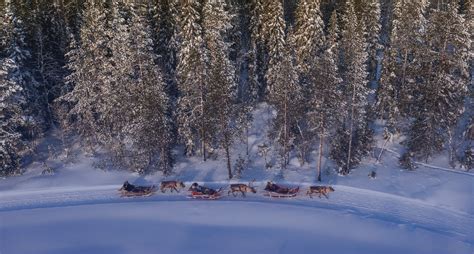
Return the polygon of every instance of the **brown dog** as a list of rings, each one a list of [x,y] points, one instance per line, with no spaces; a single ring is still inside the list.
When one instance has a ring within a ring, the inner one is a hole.
[[[160,189],[164,194],[166,189],[170,189],[170,190],[172,193],[174,189],[177,192],[179,192],[178,188],[184,188],[185,186],[185,184],[183,182],[179,181],[162,181],[160,185]]]
[[[328,193],[336,191],[330,186],[310,186],[307,192],[307,196],[308,194],[313,199],[312,194],[319,194],[319,198],[321,198],[321,195],[324,195],[327,199],[328,197]]]

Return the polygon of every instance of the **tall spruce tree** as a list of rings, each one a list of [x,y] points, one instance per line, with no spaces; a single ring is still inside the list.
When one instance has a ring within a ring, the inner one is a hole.
[[[319,144],[317,163],[317,180],[321,182],[321,174],[322,160],[326,138],[334,134],[332,131],[340,121],[342,115],[340,108],[345,108],[341,93],[339,89],[342,81],[339,76],[337,66],[337,56],[335,51],[337,46],[335,41],[327,40],[324,53],[319,57],[311,69],[310,84],[310,90],[311,98],[308,106],[309,108],[307,113],[309,122],[309,127],[313,131],[315,139],[317,137]],[[328,37],[333,37],[333,34]]]
[[[391,29],[389,46],[384,55],[382,74],[377,96],[377,111],[379,116],[387,120],[389,126],[393,129],[400,129],[400,117],[415,116],[417,111],[414,107],[415,100],[419,93],[418,89],[417,80],[421,65],[420,61],[423,44],[423,35],[426,30],[426,20],[425,15],[427,4],[427,0],[415,1],[411,1],[395,0],[393,6],[392,22]]]
[[[268,74],[268,78],[269,92],[268,99],[270,103],[275,109],[277,113],[276,117],[273,121],[270,136],[277,141],[279,151],[281,168],[284,170],[289,163],[290,153],[294,144],[298,130],[298,122],[301,115],[301,103],[302,99],[301,88],[295,67],[294,46],[291,40],[292,36],[288,36],[288,40],[281,53],[281,57],[278,62],[274,61],[269,71],[274,72]]]
[[[180,30],[179,38],[180,42],[180,46],[178,54],[177,74],[180,97],[178,101],[177,119],[178,123],[178,131],[181,140],[185,145],[185,153],[192,156],[196,151],[196,147],[200,145],[200,151],[204,162],[207,158],[206,147],[208,144],[210,118],[208,106],[208,93],[209,89],[206,80],[206,51],[204,44],[201,17],[202,6],[199,2],[188,0],[181,3]]]
[[[281,1],[264,1],[265,5],[263,7],[265,15],[263,17],[262,34],[268,53],[268,68],[266,74],[268,100],[278,113],[273,122],[270,137],[277,141],[280,158],[281,169],[285,169],[289,162],[290,154],[295,138],[295,129],[297,126],[299,112],[297,109],[301,100],[301,91],[295,66],[294,48],[293,35],[285,36],[285,30],[286,26],[283,17],[283,7]]]
[[[256,100],[262,101],[266,92],[266,83],[265,76],[268,65],[268,54],[264,36],[264,24],[267,18],[265,10],[267,0],[250,0],[249,7],[251,13],[250,22],[250,28],[251,32],[250,45],[248,56],[249,60],[249,86],[255,93]]]
[[[422,82],[419,96],[415,107],[419,109],[415,121],[411,127],[408,142],[408,149],[415,157],[426,160],[441,150],[446,144],[450,155],[450,161],[454,163],[455,155],[453,145],[454,128],[464,109],[464,101],[467,95],[469,78],[469,60],[471,41],[469,32],[466,26],[464,17],[458,12],[459,8],[458,2],[447,2],[432,10],[429,20],[425,40],[427,47],[422,56]]]
[[[45,130],[53,126],[55,121],[53,101],[61,95],[61,91],[64,87],[64,78],[66,74],[65,68],[65,56],[68,43],[68,30],[66,21],[58,3],[48,4],[48,1],[39,1],[32,13],[33,18],[32,37],[32,65],[34,77],[38,81],[38,85],[36,89],[37,94],[35,100],[38,106],[35,110],[35,114],[41,117],[44,123],[42,127]]]
[[[107,72],[110,68],[104,68],[109,60],[109,50],[107,47],[108,40],[106,26],[108,23],[106,19],[104,6],[93,1],[87,1],[84,11],[83,18],[83,24],[80,31],[80,41],[72,40],[70,50],[67,54],[68,60],[67,67],[71,74],[66,77],[66,84],[73,89],[60,97],[60,102],[70,108],[67,112],[63,119],[70,128],[69,129],[75,131],[82,137],[82,141],[86,144],[86,149],[92,153],[94,147],[103,141],[100,132],[104,128],[103,123],[105,105],[104,90],[104,79],[108,78]]]
[[[340,88],[342,80],[340,77],[337,66],[339,53],[339,29],[336,9],[331,14],[328,24],[324,47],[324,51],[320,59],[316,59],[316,63],[313,68],[316,70],[312,72],[313,87],[310,93],[312,98],[309,105],[308,117],[311,128],[314,134],[314,139],[318,139],[319,145],[317,163],[317,180],[321,182],[321,175],[322,159],[324,151],[324,147],[327,138],[334,138],[335,133],[330,129],[336,129],[336,125],[342,123],[341,119],[343,119],[344,115],[343,111],[338,109],[344,108],[345,103]]]
[[[129,33],[127,44],[131,53],[128,61],[131,67],[130,72],[125,74],[128,79],[128,88],[125,95],[121,100],[129,100],[130,104],[127,108],[129,119],[127,119],[127,133],[132,141],[132,153],[134,157],[132,161],[136,166],[144,171],[157,170],[161,171],[165,174],[171,173],[173,162],[171,151],[173,140],[171,125],[173,120],[170,117],[170,103],[166,89],[162,70],[155,64],[158,56],[153,49],[153,42],[151,38],[152,30],[146,18],[146,7],[138,4],[131,7],[131,15]]]
[[[164,73],[164,79],[168,87],[168,92],[175,100],[178,96],[178,93],[176,85],[176,72],[178,43],[179,21],[178,12],[179,2],[172,0],[157,0],[153,13],[155,16],[151,24],[156,32],[153,34],[156,48],[159,56],[158,61]]]
[[[375,80],[378,62],[377,55],[378,50],[381,49],[380,39],[381,27],[381,11],[380,4],[379,0],[367,0],[362,2],[362,6],[361,21],[364,27],[364,37],[366,41],[368,60],[367,64],[369,76],[369,81]]]
[[[343,18],[343,24],[344,24],[340,46],[341,52],[341,75],[343,82],[343,95],[345,99],[347,107],[344,123],[341,128],[337,131],[333,144],[331,153],[332,157],[341,168],[340,173],[345,175],[349,173],[351,169],[359,163],[363,156],[367,155],[370,150],[370,146],[372,134],[368,127],[366,111],[367,105],[367,97],[369,93],[366,68],[367,56],[365,49],[365,41],[363,35],[363,31],[362,24],[357,18],[352,0],[348,0],[345,5],[345,12]]]
[[[314,63],[314,57],[318,55],[322,50],[324,46],[324,23],[322,19],[322,15],[320,9],[320,0],[301,0],[297,8],[294,32],[296,51],[296,57],[298,65],[302,72],[307,76],[307,71],[303,71]]]
[[[224,149],[227,162],[228,178],[233,178],[231,166],[231,152],[230,150],[236,135],[236,131],[234,121],[237,114],[235,105],[236,87],[235,70],[233,65],[229,58],[230,48],[228,33],[231,27],[231,16],[226,10],[226,5],[224,1],[220,0],[206,0],[203,10],[203,18],[204,40],[208,55],[207,60],[207,74],[206,81],[209,87],[209,112],[211,119],[214,132],[209,134],[210,138],[213,139],[218,146]]]
[[[2,44],[0,50],[0,170],[0,176],[3,177],[20,173],[20,162],[23,143],[23,138],[22,129],[26,124],[24,119],[25,113],[23,109],[25,105],[25,98],[23,92],[23,88],[24,82],[21,76],[20,66],[23,60],[21,49],[17,40],[25,38],[21,36],[23,32],[16,22],[22,22],[16,19],[8,4],[6,10],[2,17],[2,29],[1,38]]]
[[[295,26],[293,35],[295,43],[296,64],[299,82],[302,86],[302,98],[301,105],[307,105],[310,103],[312,92],[312,75],[315,70],[312,67],[316,65],[320,55],[324,48],[325,39],[324,26],[320,9],[320,0],[306,0],[299,3],[296,10],[295,20]],[[306,107],[301,107],[297,131],[298,134],[295,140],[295,147],[298,152],[301,164],[305,163],[307,155],[311,146],[311,141],[307,118],[302,116],[307,112]]]

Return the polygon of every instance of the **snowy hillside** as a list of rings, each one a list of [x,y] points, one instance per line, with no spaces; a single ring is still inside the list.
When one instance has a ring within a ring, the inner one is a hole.
[[[249,132],[250,164],[242,173],[241,179],[227,180],[225,161],[220,159],[204,162],[195,158],[180,158],[172,175],[164,176],[160,173],[143,176],[125,171],[95,169],[93,164],[97,159],[81,155],[66,164],[60,159],[46,161],[57,171],[55,175],[41,175],[42,166],[34,163],[24,175],[0,180],[0,252],[5,253],[165,253],[205,252],[214,253],[309,253],[315,250],[343,253],[472,253],[474,249],[474,203],[473,199],[474,175],[470,173],[445,169],[441,159],[438,169],[421,165],[414,171],[398,169],[397,143],[393,142],[386,147],[393,152],[385,152],[378,163],[373,157],[366,160],[348,176],[337,175],[331,163],[325,163],[322,184],[333,186],[335,190],[328,199],[310,198],[304,195],[308,186],[316,184],[313,159],[302,167],[294,156],[287,170],[277,168],[265,169],[264,157],[258,155],[258,145],[268,142],[265,132],[273,111],[263,103],[254,113],[255,122]],[[227,188],[229,183],[256,180],[257,194],[248,194],[247,198],[227,196],[215,201],[197,201],[188,199],[186,190],[176,194],[159,192],[148,198],[120,198],[118,191],[123,181],[149,185],[172,179],[183,180],[188,187],[195,181],[207,186]],[[291,199],[279,199],[261,196],[266,180],[301,187],[300,195]],[[245,153],[246,147],[242,144],[234,147],[236,154]],[[377,179],[369,179],[367,175],[376,170]],[[272,162],[276,157],[270,152],[267,160]]]

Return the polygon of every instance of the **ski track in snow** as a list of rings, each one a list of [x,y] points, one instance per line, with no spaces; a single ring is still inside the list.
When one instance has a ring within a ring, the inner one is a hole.
[[[144,197],[124,198],[120,197],[118,191],[119,185],[109,185],[93,187],[73,187],[38,190],[6,191],[0,193],[0,212],[30,209],[116,203],[151,202],[230,202],[244,202],[273,203],[322,209],[336,210],[345,213],[367,218],[391,222],[413,229],[419,228],[458,239],[474,246],[474,218],[472,214],[444,207],[437,206],[423,201],[375,191],[339,185],[333,185],[336,191],[330,194],[328,199],[315,197],[311,199],[305,195],[307,184],[299,184],[301,187],[299,195],[295,198],[289,199],[283,199],[264,197],[262,192],[255,194],[248,193],[246,198],[240,197],[227,196],[227,189],[224,188],[222,199],[214,201],[188,200],[185,188],[179,193],[172,194],[168,192],[164,194],[159,191],[151,197]],[[214,182],[205,184],[208,186],[226,186],[230,182]],[[258,190],[263,190],[264,182],[256,183]],[[185,184],[189,186],[189,181]]]
[[[413,163],[418,165],[421,166],[432,169],[435,169],[448,172],[453,173],[464,175],[474,176],[474,172],[464,171],[457,170],[441,167],[417,161],[413,161]],[[401,157],[400,153],[397,152],[391,149],[384,148],[384,151],[386,151],[392,154],[398,159]],[[377,149],[381,149],[383,148],[377,147]]]

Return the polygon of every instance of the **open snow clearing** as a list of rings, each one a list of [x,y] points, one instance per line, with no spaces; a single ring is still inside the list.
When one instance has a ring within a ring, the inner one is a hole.
[[[173,253],[191,251],[195,248],[217,252],[238,253],[242,251],[256,252],[273,250],[279,253],[294,253],[298,250],[328,250],[347,253],[358,253],[362,251],[392,253],[472,253],[474,249],[474,217],[470,214],[418,200],[380,192],[333,184],[335,190],[328,199],[310,198],[303,193],[308,185],[300,185],[302,190],[295,198],[281,199],[262,196],[264,183],[256,183],[259,193],[248,194],[246,198],[223,195],[222,199],[209,201],[187,199],[185,192],[171,194],[159,192],[149,197],[121,198],[118,192],[120,185],[114,185],[23,191],[3,191],[0,196],[0,252],[5,253],[147,253],[156,250],[160,253]],[[138,250],[131,250],[129,246],[140,246]],[[120,244],[121,240],[128,241],[131,245]],[[79,242],[84,243],[81,248],[74,245]],[[239,239],[236,243],[231,239]]]

